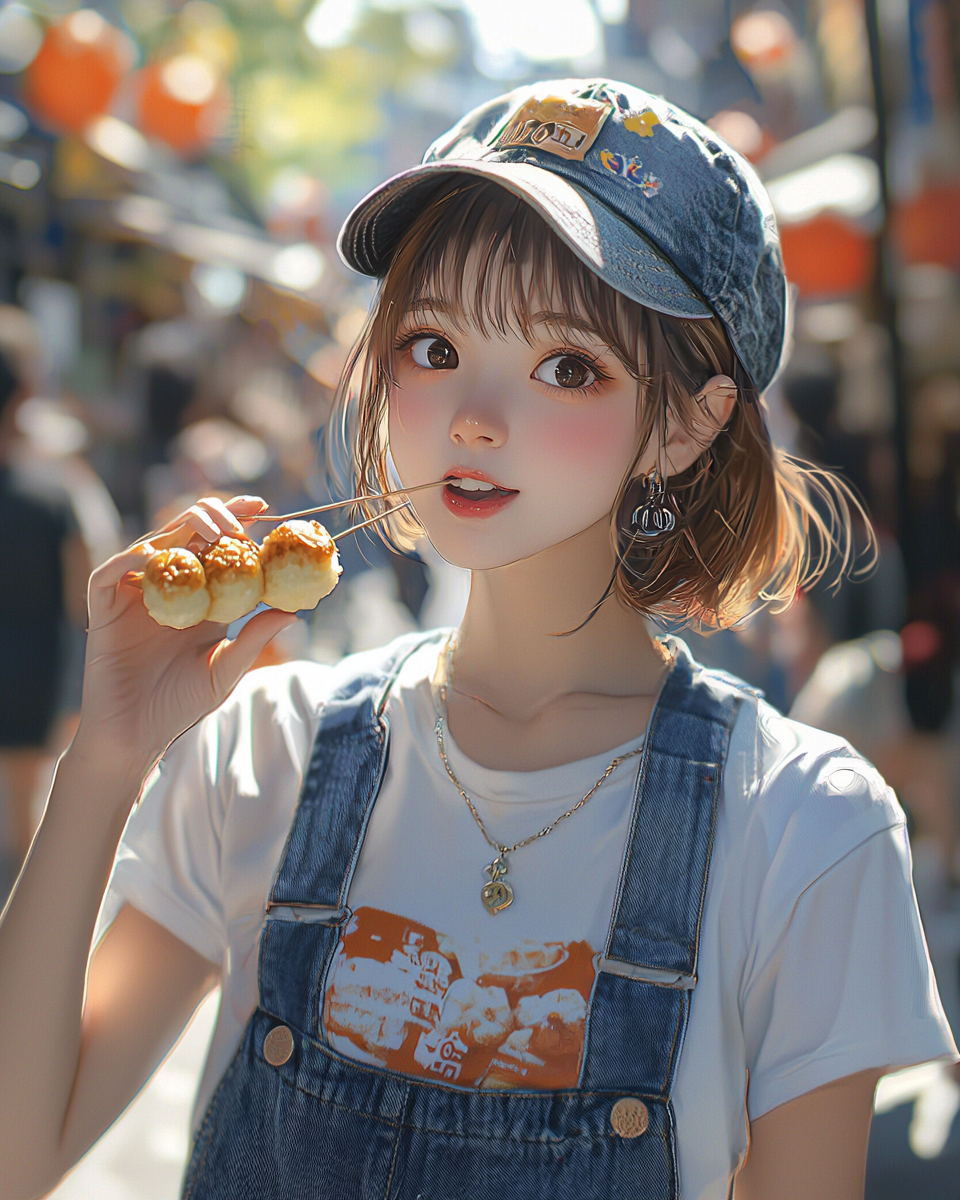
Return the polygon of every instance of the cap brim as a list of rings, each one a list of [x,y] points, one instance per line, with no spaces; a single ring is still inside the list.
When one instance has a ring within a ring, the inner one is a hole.
[[[610,286],[629,298],[666,315],[690,319],[708,318],[716,315],[700,294],[648,239],[584,189],[546,169],[528,164],[483,160],[448,160],[425,164],[396,175],[365,197],[348,216],[339,236],[338,251],[347,265],[363,274],[379,277],[386,272],[398,242],[422,210],[430,193],[450,174],[463,174],[490,179],[530,204],[577,257]]]

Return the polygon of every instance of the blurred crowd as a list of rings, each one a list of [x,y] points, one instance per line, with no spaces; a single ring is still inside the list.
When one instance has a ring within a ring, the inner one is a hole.
[[[711,638],[686,630],[697,656],[747,679],[793,717],[840,733],[879,766],[902,800],[911,823],[918,894],[948,1016],[960,1031],[960,768],[957,691],[960,571],[960,12],[945,0],[767,0],[723,5],[705,0],[137,0],[105,0],[82,9],[70,0],[0,3],[0,540],[0,893],[10,884],[37,822],[53,763],[76,723],[82,680],[85,578],[102,560],[201,495],[262,494],[275,512],[295,511],[330,499],[317,445],[342,369],[366,318],[371,288],[340,265],[332,239],[343,217],[366,187],[416,161],[427,144],[472,105],[530,79],[606,73],[662,93],[702,116],[754,163],[774,199],[797,310],[792,356],[766,401],[776,441],[786,451],[839,470],[863,498],[878,531],[879,558],[871,571],[863,559],[838,591],[827,584]],[[403,559],[365,533],[343,544],[344,580],[332,595],[269,648],[270,657],[331,661],[410,629],[457,622],[469,581],[430,552]],[[946,1161],[960,1090],[941,1072],[935,1121],[910,1125],[910,1144],[921,1159]],[[870,1183],[872,1200],[898,1197],[889,1163]]]

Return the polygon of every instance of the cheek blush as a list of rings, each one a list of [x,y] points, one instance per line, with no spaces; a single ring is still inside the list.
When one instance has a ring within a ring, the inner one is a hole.
[[[392,438],[394,429],[398,429],[412,437],[417,437],[433,427],[437,419],[436,406],[415,392],[402,389],[393,389],[389,401],[389,422]]]
[[[574,420],[540,422],[526,432],[527,444],[537,449],[544,468],[563,469],[579,472],[598,470],[605,473],[622,462],[622,470],[627,468],[635,447],[636,429],[633,423],[624,421],[622,414],[577,413]]]

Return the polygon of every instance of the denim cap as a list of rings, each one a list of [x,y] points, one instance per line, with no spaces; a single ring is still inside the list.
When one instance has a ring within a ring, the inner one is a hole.
[[[763,392],[779,370],[786,340],[788,295],[773,208],[752,166],[710,128],[668,102],[636,87],[614,81],[568,79],[523,86],[474,110],[428,148],[422,164],[392,177],[362,200],[344,222],[338,248],[347,265],[368,276],[383,277],[398,244],[444,177],[454,173],[491,179],[527,202],[591,270],[618,292],[660,313],[691,320],[717,315],[756,388]]]

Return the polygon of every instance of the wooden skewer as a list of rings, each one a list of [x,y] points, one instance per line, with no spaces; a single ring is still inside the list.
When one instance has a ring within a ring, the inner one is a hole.
[[[334,539],[335,542],[368,526],[376,523],[384,519],[391,514],[409,506],[409,500],[403,504],[391,507],[390,509],[383,513],[363,521],[336,535]]]
[[[248,524],[254,524],[261,521],[278,523],[350,506],[368,501],[387,500],[398,496],[411,494],[447,483],[452,476],[447,476],[440,480],[407,488],[398,489],[384,493],[357,497],[296,512],[279,515],[264,514],[239,516],[237,519]],[[165,529],[154,530],[142,536],[137,541],[142,544],[172,531]],[[354,528],[359,529],[365,525],[374,523],[393,510],[389,511]],[[344,536],[354,530],[345,531],[337,536]]]
[[[356,497],[351,499],[335,502],[296,512],[280,515],[262,514],[254,516],[243,516],[238,519],[252,524],[261,521],[278,522],[305,517],[365,502],[390,499],[398,496],[411,494],[447,483],[450,477],[446,477],[440,480],[407,488],[398,489],[385,493]]]

